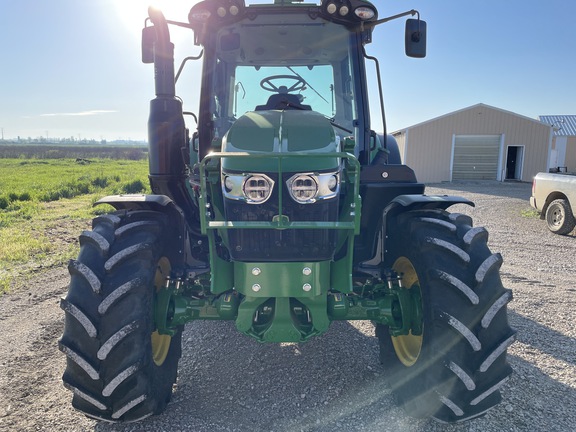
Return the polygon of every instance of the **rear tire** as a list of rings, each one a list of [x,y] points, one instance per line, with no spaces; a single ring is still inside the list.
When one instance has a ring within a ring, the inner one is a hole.
[[[181,330],[173,337],[159,335],[155,331],[153,315],[154,291],[160,288],[170,270],[170,260],[165,256],[170,246],[166,218],[162,213],[149,211],[131,211],[102,215],[93,220],[93,230],[84,232],[80,237],[80,252],[77,260],[70,261],[69,268],[71,279],[68,295],[60,302],[65,314],[65,327],[58,348],[67,355],[67,363],[63,378],[64,385],[73,392],[72,406],[91,417],[111,422],[130,422],[163,412],[171,397],[172,387],[176,380],[178,362],[181,354]]]
[[[576,226],[576,220],[572,212],[569,202],[564,199],[556,199],[550,203],[546,210],[546,220],[548,227],[553,233],[561,235],[569,234]]]
[[[431,416],[442,422],[459,422],[480,416],[500,402],[501,398],[499,390],[508,380],[512,370],[506,360],[506,350],[515,339],[515,331],[510,328],[507,317],[507,304],[512,298],[511,291],[503,288],[499,274],[502,259],[499,254],[492,254],[487,247],[488,232],[483,228],[472,228],[472,221],[468,216],[432,210],[406,212],[400,216],[387,241],[387,249],[393,257],[390,263],[397,272],[403,274],[403,288],[420,290],[423,312],[423,335],[391,336],[386,325],[376,325],[376,334],[380,343],[380,359],[388,373],[390,385],[397,400],[409,415],[420,418]]]

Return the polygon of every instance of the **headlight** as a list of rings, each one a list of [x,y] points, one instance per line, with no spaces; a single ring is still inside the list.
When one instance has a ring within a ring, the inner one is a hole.
[[[245,4],[244,0],[207,0],[198,2],[197,1],[190,11],[188,16],[189,22],[195,29],[206,24],[216,24],[218,25],[230,22],[242,16],[245,9]]]
[[[373,18],[376,14],[374,10],[372,8],[364,6],[360,6],[354,10],[356,16],[362,20],[368,20]]]
[[[322,15],[331,21],[347,25],[355,26],[360,22],[368,21],[377,19],[377,12],[374,6],[363,0],[323,0],[320,6]]]
[[[274,181],[267,176],[263,174],[233,175],[222,174],[222,188],[224,196],[230,199],[237,200],[243,200],[251,204],[260,204],[266,202],[271,196],[274,185]]]
[[[253,175],[246,178],[244,182],[243,188],[244,196],[247,198],[248,202],[257,203],[262,203],[266,201],[270,196],[272,191],[273,185],[273,181],[265,175]]]
[[[217,12],[218,16],[222,18],[226,16],[227,12],[226,8],[222,6],[221,6],[217,8]]]
[[[313,203],[317,201],[335,197],[339,192],[339,174],[337,173],[325,173],[321,174],[309,173],[297,174],[291,177],[287,182],[287,187],[292,198],[297,202],[303,204]]]
[[[189,20],[192,24],[192,22],[196,22],[203,23],[208,21],[208,20],[212,14],[210,10],[206,9],[194,8],[196,9],[192,9],[189,15]]]
[[[292,177],[289,181],[289,190],[292,197],[296,201],[301,203],[305,203],[314,202],[316,198],[318,191],[318,185],[316,181],[312,176],[308,175],[299,175]]]

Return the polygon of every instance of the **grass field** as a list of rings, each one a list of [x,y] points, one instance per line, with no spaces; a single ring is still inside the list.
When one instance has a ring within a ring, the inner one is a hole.
[[[62,263],[77,254],[77,242],[61,231],[63,225],[72,230],[78,228],[76,236],[89,225],[89,220],[99,213],[110,210],[107,206],[93,207],[93,203],[102,196],[123,193],[149,193],[148,160],[118,160],[97,158],[61,159],[20,159],[0,158],[0,294],[39,267],[47,267]]]

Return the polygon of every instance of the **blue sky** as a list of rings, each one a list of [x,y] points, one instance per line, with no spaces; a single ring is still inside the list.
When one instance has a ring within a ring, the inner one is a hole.
[[[376,27],[368,52],[378,57],[381,65],[388,130],[392,131],[479,103],[487,104],[533,118],[541,115],[576,114],[576,33],[574,29],[576,2],[565,0],[530,1],[522,0],[375,0],[381,17],[416,8],[428,23],[428,56],[424,59],[405,58],[403,50],[403,19]],[[145,140],[149,100],[154,97],[153,67],[140,61],[140,34],[149,0],[0,0],[0,124],[5,138],[69,137],[106,140],[122,139]],[[185,70],[176,88],[187,110],[197,112],[199,64],[195,64]],[[188,10],[195,1],[171,0],[155,0],[164,10],[168,18],[186,21]],[[188,31],[178,29],[173,32],[177,60],[198,52]],[[373,117],[374,128],[380,130],[377,111]]]

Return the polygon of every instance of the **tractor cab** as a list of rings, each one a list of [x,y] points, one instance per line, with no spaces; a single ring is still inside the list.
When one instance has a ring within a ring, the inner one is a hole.
[[[271,5],[244,5],[242,1],[205,1],[193,6],[188,18],[196,34],[196,42],[203,46],[204,53],[198,133],[200,157],[214,149],[220,150],[232,125],[246,113],[272,111],[302,111],[316,117],[313,113],[321,114],[333,126],[336,140],[340,143],[344,137],[354,136],[357,154],[365,145],[365,130],[369,129],[369,119],[366,98],[367,91],[364,77],[363,44],[370,40],[371,27],[360,30],[362,23],[377,20],[376,8],[366,2],[358,0],[347,3],[346,9],[335,10],[336,3],[320,5],[293,1],[277,1]]]

